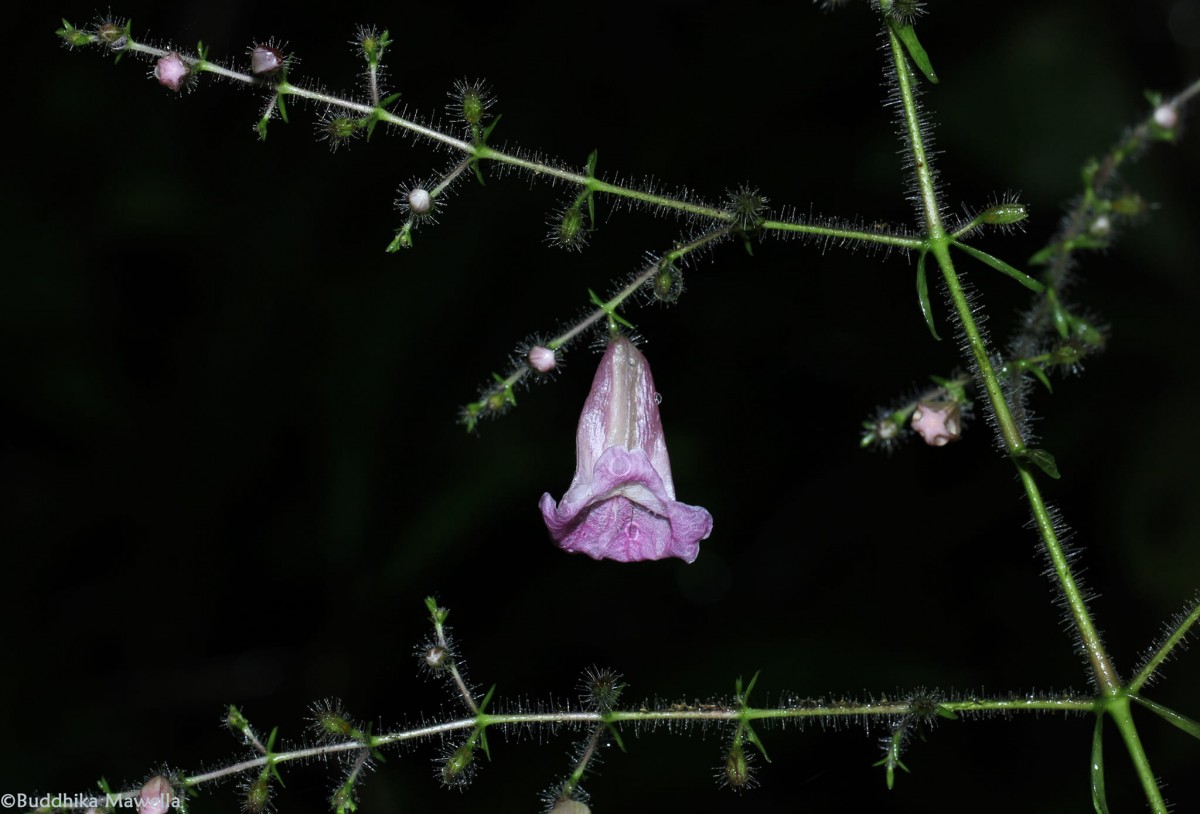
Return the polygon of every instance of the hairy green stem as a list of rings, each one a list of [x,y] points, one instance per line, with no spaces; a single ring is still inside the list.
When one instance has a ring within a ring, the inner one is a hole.
[[[1176,647],[1184,641],[1191,629],[1200,619],[1200,601],[1196,601],[1189,612],[1182,617],[1139,671],[1137,675],[1129,684],[1127,689],[1136,694],[1147,683],[1157,670],[1169,657]]]
[[[816,704],[769,708],[757,708],[740,706],[672,704],[664,708],[600,712],[596,711],[564,710],[539,713],[483,713],[468,717],[371,737],[367,741],[353,740],[275,753],[243,761],[206,772],[181,778],[184,787],[192,788],[261,769],[270,761],[276,764],[300,762],[401,743],[442,738],[453,733],[474,731],[480,727],[591,724],[602,728],[607,723],[713,723],[766,720],[778,721],[869,717],[889,721],[897,717],[922,713],[911,702],[884,702],[875,703]],[[937,709],[964,714],[979,713],[1047,712],[1084,713],[1098,711],[1099,703],[1095,699],[1068,695],[1048,698],[1008,699],[971,698],[937,703]],[[137,790],[112,795],[117,800],[137,798]]]
[[[555,350],[563,347],[616,309],[640,289],[667,264],[675,262],[688,254],[728,235],[729,228],[719,228],[703,235],[685,244],[680,245],[662,255],[657,262],[651,263],[624,287],[600,306],[562,333],[546,343],[548,349]],[[529,373],[530,367],[523,365],[498,382],[495,389],[502,390],[513,387]]]
[[[915,77],[897,35],[889,28],[889,39],[906,132],[912,154],[930,251],[937,260],[978,370],[978,374],[993,410],[1004,445],[1017,468],[1039,532],[1102,697],[1109,699],[1109,709],[1117,722],[1143,785],[1147,800],[1155,812],[1166,810],[1144,750],[1134,728],[1127,699],[1119,696],[1122,691],[1119,677],[1103,644],[1054,527],[1053,520],[1042,498],[1033,472],[1022,456],[1025,444],[993,367],[986,343],[973,317],[972,309],[953,265],[949,251],[950,240],[942,224],[937,194],[925,149],[915,96]]]
[[[1137,732],[1131,712],[1131,700],[1127,695],[1123,694],[1107,703],[1106,712],[1112,716],[1113,720],[1121,734],[1150,807],[1155,814],[1168,814],[1169,809],[1163,797]]]
[[[525,158],[452,136],[439,130],[396,115],[377,106],[378,91],[374,84],[375,70],[373,65],[371,75],[373,104],[359,103],[331,94],[298,86],[282,80],[274,88],[279,96],[292,96],[345,110],[363,117],[372,117],[463,153],[475,160],[492,160],[582,187],[587,190],[611,195],[724,223],[733,223],[737,216],[730,211],[612,183],[536,160]],[[915,237],[794,221],[767,219],[758,224],[760,230],[807,235],[833,241],[862,242],[913,250],[922,247],[922,241]],[[261,78],[229,69],[207,60],[180,54],[195,72],[206,72],[249,85],[263,85]],[[155,58],[165,56],[169,51],[130,39],[123,49]]]
[[[914,76],[899,40],[889,29],[889,36],[907,135],[912,153],[930,250],[937,260],[978,370],[981,382],[994,412],[1005,447],[1018,469],[1038,528],[1090,663],[1097,683],[1103,692],[1112,695],[1119,691],[1120,681],[1100,638],[1053,525],[1053,520],[1042,498],[1033,473],[1021,457],[1025,444],[992,364],[986,343],[973,317],[971,306],[954,267],[949,250],[950,240],[941,221],[938,198],[926,152],[915,97]]]

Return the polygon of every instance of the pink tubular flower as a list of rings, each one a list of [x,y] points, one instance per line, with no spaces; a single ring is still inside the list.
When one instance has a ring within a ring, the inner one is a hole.
[[[558,505],[548,493],[541,498],[540,508],[552,538],[564,550],[584,553],[594,558],[629,562],[678,557],[690,563],[696,559],[700,540],[708,538],[712,528],[712,517],[705,509],[677,502],[652,376],[646,359],[628,339],[620,335],[610,342],[596,375],[578,425],[575,475],[570,487]]]

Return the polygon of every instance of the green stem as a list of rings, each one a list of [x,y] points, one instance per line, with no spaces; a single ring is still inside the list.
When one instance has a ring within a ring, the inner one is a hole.
[[[1197,601],[1188,613],[1177,619],[1178,622],[1159,647],[1146,662],[1127,688],[1135,694],[1143,687],[1156,671],[1169,657],[1176,647],[1184,641],[1191,629],[1200,619],[1200,601]]]
[[[1162,795],[1137,732],[1132,716],[1130,698],[1123,694],[1107,703],[1106,710],[1112,717],[1122,736],[1151,809],[1156,814],[1167,814],[1169,809]]]
[[[1154,812],[1165,812],[1166,808],[1130,715],[1128,699],[1123,696],[1119,678],[1104,647],[1054,528],[1053,520],[1042,498],[1033,473],[1022,457],[1025,446],[1020,430],[1010,410],[995,372],[984,340],[973,317],[970,305],[956,273],[949,252],[950,239],[946,234],[941,221],[937,195],[924,146],[913,86],[915,78],[899,40],[889,27],[889,39],[927,232],[929,249],[938,261],[989,401],[993,409],[1004,445],[1018,470],[1038,529],[1101,694],[1105,696],[1142,783],[1145,795]]]
[[[724,223],[735,223],[737,214],[726,210],[615,184],[540,161],[525,158],[452,136],[439,130],[399,116],[370,104],[359,103],[317,90],[296,86],[285,81],[278,84],[275,89],[279,95],[292,96],[345,110],[363,117],[372,117],[463,153],[475,160],[493,160],[572,184],[594,192],[635,200],[649,205],[678,211]],[[765,220],[757,225],[761,230],[807,235],[841,243],[866,242],[914,251],[923,245],[920,239],[903,235],[784,220]],[[260,78],[228,69],[208,61],[185,55],[180,55],[195,71],[211,73],[250,85],[263,85]],[[168,51],[130,39],[125,49],[155,58],[165,56]]]
[[[912,154],[930,251],[937,260],[978,370],[984,390],[993,409],[1004,445],[1018,470],[1038,529],[1067,602],[1073,623],[1078,631],[1098,685],[1105,694],[1114,695],[1119,691],[1120,681],[1096,629],[1082,593],[1074,577],[1033,474],[1021,458],[1026,446],[1018,425],[1008,405],[999,379],[993,367],[986,343],[973,317],[971,306],[954,267],[949,250],[951,240],[943,226],[931,167],[926,154],[915,98],[915,76],[909,65],[900,41],[889,28],[889,37],[907,134]]]
[[[531,713],[486,713],[372,737],[368,746],[375,748],[402,743],[443,738],[454,733],[494,726],[529,727],[539,726],[560,727],[573,724],[590,724],[602,727],[607,723],[684,723],[688,722],[713,723],[765,720],[796,721],[872,717],[887,721],[914,713],[913,705],[906,702],[820,704],[779,708],[756,708],[737,705],[676,705],[663,709],[614,710],[607,712],[572,710]],[[1063,696],[1050,698],[1002,699],[976,698],[938,703],[940,709],[962,713],[1009,714],[1015,712],[1043,713],[1049,711],[1084,713],[1097,711],[1097,700],[1085,697]],[[353,740],[342,743],[323,745],[272,754],[269,759],[278,764],[323,758],[364,749],[363,741]],[[258,757],[182,779],[183,786],[195,787],[247,772],[262,770],[269,758]],[[137,797],[138,791],[113,795],[119,799]]]

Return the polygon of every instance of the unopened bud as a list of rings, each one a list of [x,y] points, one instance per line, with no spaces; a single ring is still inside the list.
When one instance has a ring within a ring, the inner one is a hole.
[[[982,219],[984,223],[995,225],[1006,225],[1016,223],[1024,220],[1029,216],[1025,204],[1010,202],[995,205],[982,212]]]
[[[411,212],[415,215],[422,215],[427,214],[431,211],[433,204],[433,200],[429,191],[423,188],[417,187],[408,192],[406,199]]]
[[[1179,117],[1177,109],[1172,105],[1168,104],[1164,104],[1157,107],[1153,114],[1153,121],[1160,127],[1166,130],[1173,130],[1178,124]]]
[[[737,742],[730,750],[727,756],[724,769],[725,779],[732,789],[743,789],[751,782],[752,778],[748,761],[741,743]]]
[[[245,731],[249,726],[248,720],[244,716],[237,707],[231,705],[226,718],[227,725],[232,729],[239,731]]]
[[[173,807],[174,795],[172,786],[169,780],[161,775],[157,775],[145,783],[140,791],[137,806],[137,810],[142,814],[165,814]]]
[[[251,72],[257,76],[266,76],[278,73],[284,67],[284,58],[278,49],[268,44],[255,45],[251,52]]]
[[[1089,228],[1092,235],[1099,237],[1104,237],[1109,235],[1112,230],[1112,220],[1106,215],[1099,215],[1092,223]]]
[[[580,801],[568,798],[558,799],[550,810],[548,814],[590,814],[590,809],[587,805]]]
[[[683,290],[683,279],[682,272],[672,264],[668,263],[660,267],[653,277],[652,286],[654,297],[661,302],[668,303],[676,302]]]
[[[191,74],[191,67],[177,52],[173,51],[157,60],[154,70],[154,77],[161,85],[175,92],[179,92]]]
[[[65,41],[69,45],[73,47],[84,47],[92,42],[91,37],[87,32],[71,27],[65,27],[57,32]]]
[[[486,108],[485,101],[477,88],[470,88],[463,94],[462,105],[462,114],[465,121],[469,124],[477,124],[481,122]]]
[[[587,241],[587,232],[583,215],[579,206],[573,205],[565,210],[558,226],[558,241],[564,247],[570,249],[582,249]]]
[[[531,367],[539,373],[548,373],[557,367],[556,351],[539,345],[530,349],[528,353],[528,360]]]
[[[318,730],[325,734],[337,737],[348,736],[354,728],[340,713],[340,709],[317,710],[315,721]]]
[[[469,781],[471,765],[473,761],[474,753],[470,744],[465,744],[453,752],[444,764],[441,772],[443,781],[449,786],[459,786]]]
[[[247,793],[246,802],[246,807],[249,814],[261,814],[268,805],[270,792],[269,779],[268,777],[260,775],[250,786]]]
[[[383,45],[383,40],[376,29],[363,27],[357,31],[357,39],[363,55],[369,62],[375,62],[379,59]],[[386,37],[386,31],[383,36]]]
[[[1112,211],[1118,215],[1132,216],[1144,213],[1149,208],[1143,198],[1135,193],[1131,193],[1117,198],[1112,201]]]

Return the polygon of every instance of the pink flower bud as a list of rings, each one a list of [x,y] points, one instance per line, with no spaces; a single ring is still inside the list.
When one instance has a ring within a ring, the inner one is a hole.
[[[556,351],[542,346],[533,346],[528,353],[528,360],[531,367],[539,373],[548,373],[557,367]]]
[[[570,487],[558,505],[549,494],[543,495],[539,505],[552,538],[564,550],[584,553],[594,558],[629,562],[677,557],[691,563],[698,556],[698,543],[710,535],[713,521],[706,509],[677,502],[658,406],[658,397],[646,359],[628,339],[620,335],[610,342],[597,372],[578,424],[575,474]]]
[[[278,49],[268,44],[255,45],[251,52],[251,69],[253,74],[257,76],[271,75],[280,71],[284,65],[284,58]]]
[[[924,440],[927,444],[940,447],[961,437],[961,409],[959,403],[954,401],[933,401],[931,402],[919,402],[912,415],[911,426]]]
[[[154,76],[159,83],[172,91],[179,92],[184,84],[191,74],[191,68],[176,51],[172,51],[157,60],[154,70]]]
[[[140,814],[167,814],[173,806],[174,795],[172,786],[169,780],[161,775],[157,775],[145,783],[140,791],[137,809]]]

